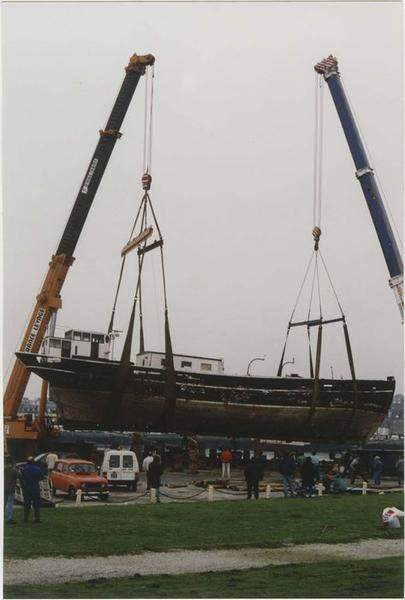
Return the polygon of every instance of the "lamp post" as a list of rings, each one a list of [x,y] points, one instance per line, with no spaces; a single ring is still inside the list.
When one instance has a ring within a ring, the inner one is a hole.
[[[292,361],[286,361],[282,364],[280,372],[280,376],[282,375],[282,371],[285,365],[290,364],[295,364],[295,357],[293,357]]]
[[[249,370],[251,365],[254,361],[264,361],[266,357],[266,355],[263,356],[265,357],[261,357],[253,358],[249,363],[247,369],[247,376],[250,376]]]

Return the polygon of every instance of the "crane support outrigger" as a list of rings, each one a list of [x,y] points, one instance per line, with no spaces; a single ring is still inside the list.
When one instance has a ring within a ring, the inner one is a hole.
[[[140,56],[133,54],[127,66],[125,77],[105,128],[99,131],[100,137],[58,246],[49,264],[49,268],[31,316],[20,347],[20,352],[38,353],[39,349],[51,318],[62,305],[60,293],[68,271],[74,260],[73,255],[78,240],[117,139],[121,137],[120,128],[140,78],[145,72],[147,66],[154,64],[155,60],[152,55]],[[18,417],[18,411],[29,379],[30,373],[17,358],[13,368],[4,395],[5,436],[10,439],[38,440],[44,432],[44,423],[45,405],[41,406],[38,416],[32,425],[28,426],[25,417]]]
[[[337,59],[331,55],[314,66],[315,71],[323,76],[329,88],[347,141],[356,167],[356,176],[359,181],[372,218],[390,275],[389,284],[393,291],[403,320],[403,263],[400,251],[396,242],[373,170],[370,165],[356,122],[341,82]]]

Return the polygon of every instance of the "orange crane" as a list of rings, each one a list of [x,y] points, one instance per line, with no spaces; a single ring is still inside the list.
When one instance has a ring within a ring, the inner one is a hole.
[[[154,64],[155,60],[151,54],[141,56],[133,54],[126,68],[126,74],[104,130],[99,131],[100,137],[79,191],[68,221],[59,243],[58,247],[49,264],[49,269],[43,283],[21,344],[19,351],[24,352],[38,353],[48,325],[52,317],[62,305],[61,290],[70,267],[74,261],[73,254],[96,193],[116,142],[121,137],[120,128],[140,78],[146,72],[146,67]],[[26,442],[25,446],[31,450],[40,439],[50,433],[46,426],[45,417],[47,390],[47,381],[42,387],[38,416],[33,422],[17,414],[31,373],[16,358],[4,395],[5,438],[10,452],[14,443]]]

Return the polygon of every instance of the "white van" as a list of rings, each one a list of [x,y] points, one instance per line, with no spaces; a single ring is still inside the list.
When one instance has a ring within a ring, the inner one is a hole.
[[[134,452],[127,450],[109,450],[105,452],[100,472],[108,481],[108,483],[114,487],[119,484],[126,485],[136,491],[137,483],[139,476],[139,467],[137,458]]]

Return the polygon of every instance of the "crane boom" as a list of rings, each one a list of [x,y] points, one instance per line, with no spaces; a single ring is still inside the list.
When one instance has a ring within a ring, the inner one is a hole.
[[[327,83],[339,117],[356,169],[356,176],[359,181],[373,221],[390,276],[389,283],[393,290],[403,321],[403,263],[400,251],[396,242],[373,170],[370,165],[357,125],[342,84],[338,67],[338,60],[331,55],[314,66],[315,71],[322,75]]]
[[[49,264],[49,269],[39,294],[19,351],[35,353],[39,351],[50,318],[62,305],[60,293],[68,271],[74,260],[73,255],[78,240],[117,139],[121,137],[120,128],[140,78],[145,72],[147,65],[153,65],[155,60],[152,55],[140,56],[133,54],[126,69],[126,74],[111,113],[104,130],[100,130],[100,138],[96,147],[55,254]],[[27,434],[23,419],[18,419],[17,415],[29,378],[30,373],[19,360],[15,361],[4,395],[4,414],[6,421],[6,433],[11,437],[35,438],[38,432],[33,431],[31,435]]]

